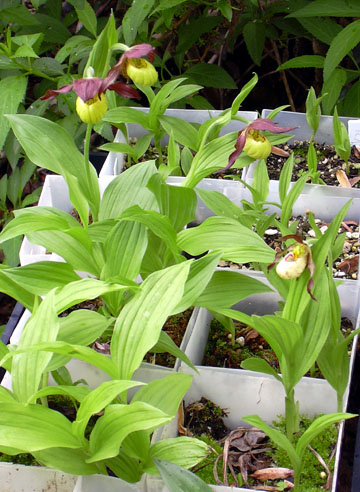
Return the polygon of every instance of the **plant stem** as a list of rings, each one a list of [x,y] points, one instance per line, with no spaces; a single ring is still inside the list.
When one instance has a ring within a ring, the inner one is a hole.
[[[48,384],[48,372],[44,372],[41,379],[41,388],[43,388],[47,386]],[[48,401],[46,396],[42,396],[44,397],[40,397],[41,404],[45,407],[48,407]]]
[[[91,170],[90,166],[91,166],[89,159],[90,139],[92,131],[92,124],[87,124],[87,126],[84,144],[84,157],[85,163],[86,177],[89,190],[91,187]],[[94,218],[95,222],[97,219],[96,215],[92,209],[93,220]]]
[[[285,396],[285,413],[286,431],[288,439],[293,443],[293,437],[294,433],[298,432],[299,428],[298,415],[298,410],[297,405],[295,401],[294,388]]]

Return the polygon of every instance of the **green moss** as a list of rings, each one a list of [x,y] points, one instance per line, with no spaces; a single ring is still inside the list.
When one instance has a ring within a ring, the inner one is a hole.
[[[31,454],[27,453],[21,453],[17,455],[9,455],[1,452],[0,457],[0,462],[7,462],[9,463],[20,464],[28,466],[38,466],[39,464]]]
[[[304,452],[303,461],[303,471],[300,480],[299,492],[323,492],[326,479],[321,476],[321,473],[325,471],[316,456],[308,449]],[[317,436],[309,445],[324,459],[331,472],[333,471],[334,459],[328,464],[329,458],[336,445],[338,432],[337,424],[333,425]],[[287,467],[291,468],[291,464],[285,451],[272,444],[273,451],[271,454],[273,461],[280,467]],[[309,426],[313,420],[305,416],[301,416],[300,428],[300,432],[294,439],[294,445]],[[278,429],[285,433],[285,421],[282,416],[272,424]]]

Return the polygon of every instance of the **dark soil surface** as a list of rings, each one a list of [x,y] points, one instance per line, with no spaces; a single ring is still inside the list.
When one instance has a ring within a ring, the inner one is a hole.
[[[211,323],[209,336],[203,361],[203,365],[214,367],[223,367],[237,369],[241,369],[241,363],[245,360],[251,357],[259,357],[265,360],[271,366],[278,371],[279,365],[276,356],[267,342],[257,331],[242,323],[235,321],[235,343],[232,345],[232,336],[217,320],[213,319]],[[353,325],[348,318],[343,318],[341,330],[346,337],[353,329]],[[316,377],[322,377],[317,367],[313,374],[308,373],[307,376]]]
[[[164,326],[163,329],[170,337],[175,343],[179,348],[182,341],[190,318],[194,308],[190,308],[183,313],[182,313],[169,317]],[[144,360],[147,362],[159,365],[169,367],[174,367],[175,362],[176,358],[172,355],[168,353],[164,352],[165,353],[149,353],[146,355]]]
[[[328,185],[335,186],[339,186],[339,182],[336,176],[336,170],[346,171],[346,163],[338,156],[334,147],[322,144],[314,143],[318,161],[317,168],[321,173],[320,178]],[[300,177],[302,173],[308,170],[307,165],[307,160],[308,142],[304,141],[294,141],[294,143],[278,145],[278,147],[282,148],[290,153],[294,153],[295,161],[293,170],[292,181],[296,181]],[[280,175],[281,170],[287,158],[279,156],[271,153],[267,160],[267,166],[270,179],[278,180]],[[348,177],[349,179],[358,177],[360,168],[360,153],[354,145],[349,159],[349,170]],[[353,186],[360,187],[359,182]]]

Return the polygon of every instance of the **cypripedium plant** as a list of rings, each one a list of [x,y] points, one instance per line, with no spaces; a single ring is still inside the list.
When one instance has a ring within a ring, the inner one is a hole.
[[[259,118],[248,125],[238,133],[238,135],[235,146],[235,150],[229,157],[227,166],[219,171],[217,172],[223,172],[232,167],[232,166],[243,151],[245,151],[248,156],[254,159],[264,159],[268,157],[271,152],[284,156],[289,155],[278,147],[272,146],[268,138],[259,132],[267,130],[276,134],[291,131],[297,127],[283,127],[279,126],[271,120],[267,118]]]
[[[280,241],[285,241],[289,239],[295,239],[296,242],[292,244],[283,251],[278,252],[273,263],[267,269],[271,268],[279,261],[276,267],[276,272],[282,279],[290,279],[297,278],[305,271],[306,267],[310,273],[310,278],[307,286],[307,290],[312,299],[316,300],[310,291],[313,287],[313,277],[315,269],[315,265],[312,256],[310,246],[304,243],[300,235],[287,235],[279,238]],[[282,257],[281,261],[278,260]]]

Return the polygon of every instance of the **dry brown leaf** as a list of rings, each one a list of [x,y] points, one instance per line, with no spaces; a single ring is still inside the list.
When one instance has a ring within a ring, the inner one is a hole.
[[[293,470],[288,468],[276,467],[272,467],[270,468],[266,468],[255,471],[252,475],[252,477],[258,480],[263,481],[270,480],[285,479],[293,476]]]
[[[352,187],[360,180],[360,176],[355,177],[351,178],[350,177],[349,181]]]
[[[286,151],[278,147],[274,146],[271,147],[271,152],[276,155],[284,157],[289,157],[290,154]]]
[[[340,263],[337,267],[340,271],[347,273],[352,273],[357,272],[359,263],[359,255],[357,255],[351,258],[347,259],[346,259]]]
[[[337,180],[338,180],[341,187],[347,188],[351,188],[352,186],[346,174],[343,170],[337,170],[336,173]]]

